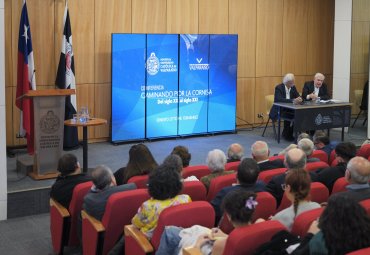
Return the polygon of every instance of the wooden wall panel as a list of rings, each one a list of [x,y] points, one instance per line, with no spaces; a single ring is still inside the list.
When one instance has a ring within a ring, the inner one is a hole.
[[[204,33],[227,34],[229,26],[228,25],[228,0],[199,0],[199,33]]]
[[[76,93],[78,109],[76,110],[78,111],[80,110],[82,106],[87,106],[89,111],[90,116],[95,117],[95,88],[94,90],[95,85],[93,84],[78,84],[76,87]],[[88,131],[88,138],[94,138],[94,130],[95,129],[91,128]],[[78,132],[79,140],[82,140],[83,135],[82,132],[82,128],[79,128]]]
[[[198,0],[189,0],[185,1],[181,0],[167,0],[167,33],[179,33],[194,34],[198,33]]]
[[[62,43],[64,26],[63,21],[65,6],[65,0],[60,0],[62,1],[55,1],[54,8],[55,19],[54,24],[54,35],[55,39],[54,50],[54,58],[55,68],[56,72],[57,72],[60,59]],[[71,13],[71,10],[69,10],[69,15],[74,17],[75,13]],[[74,39],[74,28],[72,24],[72,36]],[[74,50],[74,44],[73,46],[72,44],[73,48]],[[55,76],[56,78],[56,74],[55,72]]]
[[[256,46],[256,19],[257,21],[256,12],[256,0],[229,0],[229,34],[238,34],[238,77],[255,77],[256,73],[256,54],[255,50]]]
[[[369,22],[370,20],[370,1],[368,0],[352,0],[352,21],[365,21]]]
[[[111,82],[111,33],[131,33],[131,0],[112,0],[108,1],[104,0],[95,0],[95,34],[94,38],[95,44],[95,83]]]
[[[75,69],[76,83],[79,84],[94,83],[94,62],[95,58],[94,43],[94,5],[92,0],[80,0],[78,1],[69,1],[68,4],[70,16],[71,25],[72,29],[73,45],[74,55]]]
[[[166,0],[132,0],[132,33],[166,33]]]
[[[95,138],[103,138],[101,137],[108,138],[109,136],[110,129],[111,107],[111,83],[106,83],[104,84],[95,84],[95,93],[94,91],[95,97],[95,112],[94,116],[97,117],[106,119],[108,122],[108,124],[93,128],[96,130],[94,132]]]
[[[306,74],[307,69],[307,65],[306,61],[307,57],[307,15],[308,1],[304,0],[284,0],[283,25],[283,45],[282,68],[282,75],[289,72],[293,73],[296,75],[302,75]]]
[[[246,122],[250,123],[254,123],[254,111],[255,99],[253,95],[255,94],[255,78],[238,78],[237,83],[237,125],[242,125],[247,124]]]
[[[12,5],[11,0],[6,0],[4,1],[5,11],[5,15],[4,19],[5,25],[5,39],[6,37],[5,44],[5,56],[5,87],[14,86],[13,76],[12,73],[13,59],[12,50],[8,50],[13,48],[15,44],[12,40]]]
[[[359,74],[364,73],[369,73],[369,40],[370,22],[352,22],[352,33],[351,56],[351,73],[355,73]]]
[[[307,74],[315,74],[316,72],[327,73],[333,73],[333,66],[334,24],[334,0],[312,0],[308,1],[309,5],[308,12],[308,24],[307,47]],[[320,18],[325,15],[325,18]]]
[[[355,102],[355,98],[354,93],[355,90],[363,90],[365,82],[368,80],[368,75],[367,73],[365,74],[351,74],[350,83],[350,88],[351,86],[350,93],[350,102]],[[359,106],[358,106],[354,104],[352,107],[352,114],[356,114],[360,111]]]
[[[257,22],[256,55],[256,77],[271,76],[280,76],[282,72],[282,47],[283,49],[282,40],[282,35],[283,29],[282,25],[283,21],[283,0],[259,0],[257,3]]]

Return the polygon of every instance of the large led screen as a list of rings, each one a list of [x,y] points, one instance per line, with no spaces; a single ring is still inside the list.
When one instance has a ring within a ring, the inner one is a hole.
[[[112,34],[112,142],[146,139],[228,131],[235,131],[236,97],[237,65],[237,35],[162,34]]]

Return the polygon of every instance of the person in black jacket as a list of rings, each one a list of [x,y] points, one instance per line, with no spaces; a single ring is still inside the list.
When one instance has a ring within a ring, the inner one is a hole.
[[[318,98],[322,100],[329,100],[330,96],[328,92],[327,85],[324,83],[325,77],[324,75],[320,73],[316,73],[314,77],[314,80],[305,82],[304,85],[302,95],[303,100],[311,101],[312,100],[317,100]]]
[[[251,147],[251,153],[253,158],[257,163],[259,167],[260,171],[262,171],[279,168],[283,168],[285,167],[282,160],[278,159],[269,161],[269,157],[270,151],[266,142],[262,141],[256,141]]]
[[[283,83],[279,84],[275,87],[274,102],[289,103],[299,104],[302,103],[302,99],[296,88],[294,83],[295,79],[294,74],[288,72],[283,79]],[[284,128],[282,134],[283,138],[290,141],[294,140],[293,135],[293,127],[289,121],[284,121]],[[278,107],[273,105],[270,111],[269,116],[274,122],[277,118],[278,112]],[[282,117],[286,117],[294,119],[293,113],[290,111],[285,110],[285,111],[281,113]]]

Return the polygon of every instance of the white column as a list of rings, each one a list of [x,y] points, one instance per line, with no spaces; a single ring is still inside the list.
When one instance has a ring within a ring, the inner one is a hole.
[[[351,37],[352,15],[352,0],[335,0],[335,12],[334,35],[334,49],[333,72],[333,98],[338,99],[349,102],[350,88],[350,74],[351,52]]]
[[[5,94],[5,29],[4,22],[5,16],[4,11],[4,0],[0,0],[0,220],[5,220],[7,217],[7,175],[6,152],[6,127]]]

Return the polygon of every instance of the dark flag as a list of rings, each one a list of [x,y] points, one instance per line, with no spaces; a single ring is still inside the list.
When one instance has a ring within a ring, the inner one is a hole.
[[[58,67],[57,75],[56,80],[56,86],[61,89],[76,89],[74,70],[74,57],[72,43],[72,36],[68,7],[67,3],[65,7],[64,18],[64,24],[62,44],[60,59]],[[77,127],[64,126],[64,142],[63,146],[65,150],[73,149],[78,147],[78,136]],[[73,118],[73,114],[76,114],[77,110],[76,95],[66,96],[65,109],[65,120]]]
[[[20,129],[19,136],[27,138],[27,149],[29,154],[34,154],[34,128],[33,107],[33,103],[32,99],[26,98],[24,96],[29,90],[36,90],[36,81],[33,54],[30,25],[29,24],[27,8],[25,0],[24,0],[22,9],[19,29],[18,46],[18,54],[17,77],[16,106],[21,110],[20,123]]]

